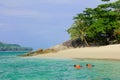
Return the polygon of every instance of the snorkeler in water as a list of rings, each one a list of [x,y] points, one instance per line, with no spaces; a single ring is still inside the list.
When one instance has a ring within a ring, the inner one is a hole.
[[[91,68],[95,66],[91,64],[86,64],[86,65],[87,68]]]
[[[79,65],[74,65],[74,68],[79,69],[83,67]]]

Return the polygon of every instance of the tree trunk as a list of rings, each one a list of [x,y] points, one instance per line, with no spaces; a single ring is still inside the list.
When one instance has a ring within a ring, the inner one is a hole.
[[[84,36],[84,41],[87,46],[88,48],[89,46],[89,45],[85,37]]]

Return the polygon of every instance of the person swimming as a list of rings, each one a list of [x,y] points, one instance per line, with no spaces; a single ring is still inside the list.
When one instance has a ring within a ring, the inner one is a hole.
[[[95,66],[91,64],[86,64],[86,65],[87,68],[91,68]]]
[[[79,65],[74,65],[74,68],[79,69],[83,67]]]

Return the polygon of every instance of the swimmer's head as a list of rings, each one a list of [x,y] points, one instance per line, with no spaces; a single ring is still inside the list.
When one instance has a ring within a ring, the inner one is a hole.
[[[86,66],[92,66],[92,64],[86,64]]]
[[[73,66],[76,67],[76,65]]]
[[[87,64],[85,65],[89,68],[93,67],[95,66],[91,64]]]

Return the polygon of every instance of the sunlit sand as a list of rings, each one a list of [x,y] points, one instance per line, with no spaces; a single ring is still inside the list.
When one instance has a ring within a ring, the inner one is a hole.
[[[120,45],[110,45],[108,46],[94,47],[90,47],[80,48],[70,49],[64,50],[54,53],[41,54],[33,57],[48,58],[70,58],[85,59],[113,59],[120,60]]]

